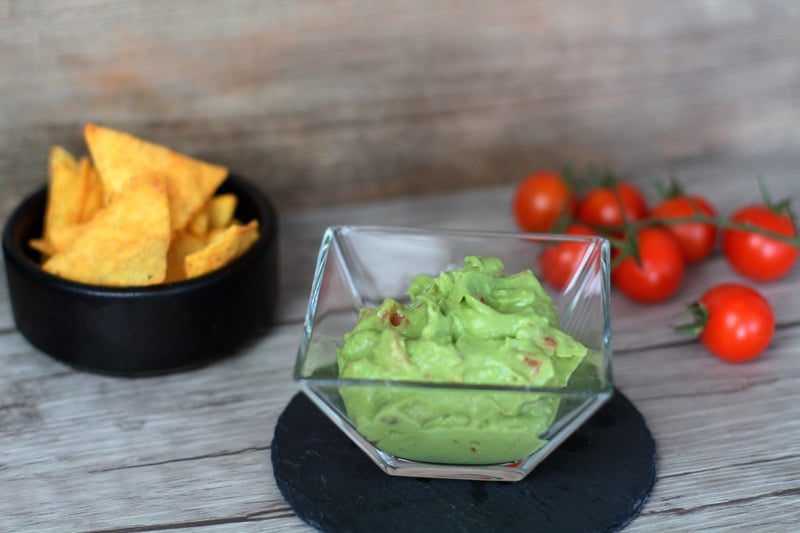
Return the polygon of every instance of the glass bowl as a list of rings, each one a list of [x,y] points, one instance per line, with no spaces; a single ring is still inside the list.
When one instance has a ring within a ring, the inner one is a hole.
[[[517,481],[526,475],[612,396],[609,296],[609,245],[605,239],[594,237],[372,227],[333,227],[326,230],[320,247],[294,378],[306,395],[360,448],[387,474],[413,477]],[[544,285],[558,312],[561,329],[589,349],[561,388],[508,385],[416,382],[398,380],[340,379],[336,357],[345,335],[355,327],[361,307],[376,307],[387,297],[407,304],[406,288],[417,274],[435,275],[461,266],[466,256],[498,257],[504,262],[506,275],[530,269],[538,276],[538,257],[544,248],[567,242],[583,243],[585,249],[578,268],[561,292]]]

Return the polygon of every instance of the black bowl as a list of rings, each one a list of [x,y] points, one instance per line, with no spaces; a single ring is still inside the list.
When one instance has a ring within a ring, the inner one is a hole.
[[[43,271],[39,265],[40,254],[28,246],[28,240],[40,236],[46,201],[46,189],[42,188],[27,198],[9,217],[3,233],[3,250],[12,311],[18,329],[33,345],[51,356],[79,369],[115,375],[138,376],[162,374],[192,368],[233,353],[268,328],[271,323],[278,292],[278,223],[275,209],[260,191],[240,177],[230,175],[219,191],[235,193],[239,200],[235,216],[242,221],[258,219],[261,236],[248,252],[222,269],[194,279],[156,286],[125,288],[94,286],[62,279]]]

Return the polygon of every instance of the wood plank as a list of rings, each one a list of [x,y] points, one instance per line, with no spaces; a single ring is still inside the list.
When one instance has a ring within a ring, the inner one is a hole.
[[[500,187],[384,202],[372,202],[357,207],[342,206],[286,213],[281,222],[281,270],[282,290],[278,321],[284,323],[301,320],[305,313],[315,261],[323,231],[328,225],[374,225],[454,228],[505,231],[517,230],[507,210],[513,189]],[[688,188],[710,198],[721,214],[727,214],[745,202],[759,199],[755,176],[763,176],[776,198],[791,197],[797,204],[800,200],[796,169],[800,167],[800,157],[796,154],[772,154],[768,156],[745,156],[685,161],[671,168],[642,169],[633,176],[653,202],[657,199],[651,183],[664,180],[670,171],[681,177]],[[630,302],[614,291],[612,312],[616,349],[633,350],[646,346],[681,341],[668,325],[680,320],[675,318],[687,302],[696,298],[713,283],[725,281],[746,281],[732,272],[718,253],[713,259],[687,271],[686,281],[675,297],[669,302],[655,306],[641,306]],[[800,276],[796,268],[794,273],[777,283],[758,285],[772,304],[781,323],[800,322],[800,307],[795,304]],[[13,324],[7,305],[7,286],[0,283],[0,332]]]
[[[18,530],[57,527],[73,529],[97,529],[225,518],[255,515],[254,519],[286,514],[286,508],[272,480],[268,451],[276,418],[295,390],[290,376],[300,328],[293,326],[281,328],[243,355],[205,369],[167,377],[134,380],[109,378],[74,372],[36,352],[5,354],[0,379],[0,477],[6,495],[0,502],[5,527]]]
[[[404,200],[363,204],[356,209],[344,206],[288,214],[283,220],[282,279],[284,290],[281,308],[283,320],[301,319],[304,315],[319,243],[325,227],[331,225],[373,225],[473,229],[496,231],[517,231],[507,209],[513,191],[508,188],[489,188],[466,192]],[[770,157],[723,158],[707,161],[687,161],[671,170],[682,178],[688,188],[711,199],[721,214],[726,215],[744,203],[760,200],[754,176],[762,175],[776,198],[791,197],[797,204],[800,200],[796,169],[800,167],[800,158],[796,155],[774,155]],[[643,347],[679,341],[683,338],[673,331],[670,325],[683,320],[674,316],[711,285],[725,281],[750,282],[733,273],[718,252],[712,260],[688,269],[684,284],[670,302],[652,306],[644,306],[630,302],[615,290],[611,299],[615,348],[623,350],[635,350]],[[800,321],[800,307],[796,303],[800,288],[800,271],[796,270],[778,283],[757,285],[773,305],[779,321],[786,324]],[[656,199],[651,183],[665,179],[668,169],[658,168],[637,174],[638,180],[653,203]]]
[[[6,277],[4,260],[0,259],[0,279],[3,279],[0,283],[0,335],[6,332],[13,330],[14,326],[13,316],[12,316],[9,302],[7,278]]]
[[[207,530],[299,531],[307,529],[288,511],[273,482],[267,450],[278,414],[295,390],[290,379],[313,262],[323,227],[339,223],[438,226],[512,230],[506,210],[510,189],[496,188],[446,195],[295,213],[284,216],[282,273],[285,290],[280,314],[283,325],[243,354],[204,369],[168,377],[133,380],[108,378],[75,372],[32,349],[16,331],[0,332],[0,485],[9,496],[0,500],[0,515],[10,529],[48,530],[134,528],[139,532],[174,527]],[[716,281],[733,278],[719,257],[698,268],[674,302],[659,306],[638,306],[614,297],[613,316],[617,354],[614,365],[616,381],[644,413],[658,440],[659,478],[655,492],[631,530],[690,530],[706,527],[784,530],[797,523],[800,495],[795,473],[800,469],[800,423],[790,414],[800,398],[800,370],[795,353],[800,338],[797,272],[778,283],[759,285],[772,301],[783,325],[769,351],[753,364],[729,366],[711,357],[696,343],[680,343],[664,325],[671,313],[696,292]],[[796,178],[797,156],[684,162],[680,173],[697,178],[693,185],[727,212],[751,194],[754,185],[746,178],[762,170],[777,194],[798,195]],[[4,282],[0,284],[0,324],[11,325]]]
[[[557,2],[508,0],[500,10],[490,3],[474,1],[453,6],[449,0],[413,0],[397,3],[266,2],[238,0],[222,4],[187,0],[168,2],[75,0],[60,3],[10,0],[0,4],[0,192],[0,212],[8,212],[7,198],[29,189],[44,176],[46,148],[55,142],[80,147],[80,126],[87,120],[101,121],[233,167],[256,180],[284,206],[306,206],[511,182],[534,168],[567,162],[609,164],[625,169],[727,153],[755,153],[799,147],[795,116],[800,102],[800,33],[796,31],[800,15],[796,3],[783,0],[714,2],[613,0],[598,10],[590,0]]]
[[[789,530],[800,520],[800,480],[796,477],[800,467],[800,423],[792,413],[800,397],[800,369],[795,358],[800,329],[793,328],[778,333],[771,350],[755,363],[743,365],[726,365],[709,356],[698,347],[677,347],[619,356],[615,364],[616,380],[643,413],[655,435],[658,447],[658,478],[655,489],[642,514],[632,525],[631,531],[681,530],[712,526],[720,529]]]
[[[5,405],[0,444],[0,480],[10,496],[0,502],[0,511],[9,527],[43,529],[49,526],[75,529],[128,527],[163,528],[170,524],[191,523],[196,527],[231,524],[278,530],[293,523],[272,480],[267,449],[277,416],[294,390],[288,379],[300,327],[284,326],[248,353],[194,373],[142,380],[113,379],[66,371],[61,365],[35,353],[13,355],[2,369],[0,404]],[[715,360],[697,348],[675,347],[619,356],[616,363],[617,382],[644,413],[658,440],[659,480],[641,518],[633,525],[644,531],[666,522],[679,530],[745,506],[749,514],[737,517],[737,525],[754,527],[773,519],[787,525],[796,515],[800,425],[786,411],[800,399],[800,376],[793,347],[800,339],[800,327],[780,332],[775,347],[762,359],[751,365],[729,366]],[[8,369],[29,366],[28,376],[10,376]]]

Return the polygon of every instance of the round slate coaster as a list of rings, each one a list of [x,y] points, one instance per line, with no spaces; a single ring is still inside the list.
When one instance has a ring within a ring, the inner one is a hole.
[[[280,491],[299,517],[316,528],[326,531],[433,531],[442,532],[501,531],[574,532],[613,531],[621,529],[635,517],[649,493],[655,480],[655,443],[641,415],[626,397],[617,391],[609,402],[523,480],[518,482],[493,482],[395,477],[385,474],[302,394],[296,395],[278,420],[271,448],[274,475]]]

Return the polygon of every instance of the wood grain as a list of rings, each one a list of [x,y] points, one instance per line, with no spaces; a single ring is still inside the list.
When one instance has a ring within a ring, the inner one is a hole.
[[[706,2],[610,0],[600,10],[591,0],[470,2],[411,0],[400,2],[307,2],[102,0],[0,0],[0,213],[6,213],[14,198],[43,180],[47,146],[58,142],[79,150],[81,125],[91,119],[227,165],[257,180],[284,209],[511,182],[533,169],[565,163],[609,165],[622,170],[649,168],[691,158],[797,149],[800,144],[800,31],[800,5],[789,0]]]
[[[325,227],[331,225],[377,225],[473,229],[499,231],[516,231],[507,209],[512,193],[511,188],[494,188],[455,194],[361,205],[358,209],[342,206],[316,210],[286,217],[283,222],[284,246],[282,250],[284,297],[281,303],[281,315],[287,319],[300,320],[304,315],[319,242]],[[787,197],[800,203],[800,154],[774,154],[769,156],[727,158],[697,162],[686,162],[669,168],[654,168],[637,176],[638,181],[653,203],[657,197],[651,183],[665,178],[668,170],[680,176],[689,189],[709,198],[722,216],[742,205],[758,201],[759,194],[755,176],[762,176],[776,198]],[[733,281],[747,281],[731,271],[718,252],[711,260],[687,270],[685,281],[672,301],[651,308],[644,314],[639,312],[641,307],[615,295],[612,299],[614,339],[616,350],[630,351],[642,347],[681,342],[682,338],[668,327],[687,303],[698,297],[712,282]],[[800,323],[800,308],[795,301],[800,289],[800,272],[796,271],[777,284],[766,284],[759,287],[770,300],[780,321],[785,324]]]
[[[0,284],[0,502],[1,529],[40,531],[158,531],[181,528],[202,531],[308,531],[284,503],[272,479],[269,448],[276,419],[295,390],[290,378],[310,279],[310,270],[324,225],[342,223],[409,225],[511,229],[506,210],[508,187],[290,214],[283,218],[282,269],[285,290],[278,325],[269,336],[238,356],[200,370],[168,377],[128,380],[78,373],[36,351],[13,329],[4,282]],[[747,530],[792,531],[800,519],[800,420],[795,415],[800,396],[800,305],[800,280],[797,271],[781,282],[759,285],[774,305],[780,324],[771,348],[756,363],[728,366],[707,355],[697,343],[677,338],[666,325],[674,311],[708,285],[735,277],[718,257],[694,271],[677,298],[662,306],[640,307],[613,295],[615,382],[639,406],[656,437],[658,448],[658,482],[641,515],[630,526],[631,531]],[[800,199],[796,170],[800,165],[796,155],[686,163],[679,169],[725,213],[754,195],[753,182],[745,178],[762,169],[775,193]]]

